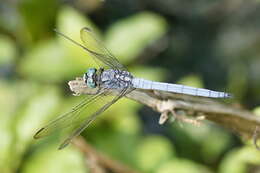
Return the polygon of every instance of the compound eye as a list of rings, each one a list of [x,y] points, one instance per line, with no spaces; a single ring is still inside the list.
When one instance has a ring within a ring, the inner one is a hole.
[[[86,75],[89,77],[91,77],[96,73],[96,69],[94,68],[89,68],[87,71]]]
[[[86,72],[83,76],[83,79],[86,84],[87,82],[88,76]]]
[[[88,78],[86,83],[89,88],[96,88],[96,85],[93,79],[89,78]]]

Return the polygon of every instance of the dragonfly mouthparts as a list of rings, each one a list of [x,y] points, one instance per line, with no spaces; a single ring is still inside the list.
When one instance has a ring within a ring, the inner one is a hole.
[[[84,85],[81,85],[83,84],[78,81],[81,80],[81,81],[84,79],[80,78],[81,79],[77,78],[76,80],[70,81],[68,83],[70,89],[73,93],[74,96],[78,96],[81,95],[84,89]]]
[[[68,82],[69,87],[71,91],[72,91],[74,96],[78,96],[82,94],[87,94],[91,95],[96,94],[98,89],[97,87],[95,88],[89,88],[84,81],[85,80],[81,77],[77,77],[76,79]]]

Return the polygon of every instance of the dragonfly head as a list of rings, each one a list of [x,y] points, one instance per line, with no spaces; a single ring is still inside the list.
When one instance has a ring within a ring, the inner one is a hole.
[[[89,68],[85,74],[84,74],[83,78],[85,82],[89,88],[96,88],[95,76],[97,69],[95,68]]]

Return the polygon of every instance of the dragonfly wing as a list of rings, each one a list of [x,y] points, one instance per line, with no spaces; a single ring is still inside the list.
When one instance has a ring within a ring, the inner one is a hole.
[[[103,91],[96,95],[86,96],[87,97],[70,111],[66,113],[61,115],[39,130],[38,130],[34,136],[35,139],[38,139],[43,137],[48,136],[60,130],[67,129],[68,129],[75,125],[79,124],[79,122],[83,119],[81,115],[81,114],[89,105],[93,105],[93,103],[95,103],[103,97],[107,91]]]
[[[98,40],[94,33],[90,28],[85,27],[81,29],[80,33],[81,39],[83,42],[85,46],[85,50],[87,50],[91,55],[94,59],[102,63],[104,65],[102,66],[108,67],[113,69],[117,69],[127,71],[127,68],[120,63],[108,50],[102,43],[102,42]]]
[[[103,112],[107,109],[113,104],[128,93],[132,91],[132,89],[129,89],[125,88],[121,90],[117,96],[111,97],[109,98],[111,99],[110,101],[105,103],[102,107],[95,112],[89,117],[87,117],[79,127],[73,131],[69,137],[60,145],[59,149],[62,149],[68,145],[74,137],[78,136],[82,131],[90,125],[92,121],[93,121]]]

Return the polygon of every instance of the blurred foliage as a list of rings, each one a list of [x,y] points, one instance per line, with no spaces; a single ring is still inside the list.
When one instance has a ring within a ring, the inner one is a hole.
[[[58,115],[67,111],[74,105],[80,102],[85,96],[73,97],[66,83],[77,76],[81,76],[88,67],[97,66],[85,51],[55,33],[54,28],[81,43],[79,32],[81,28],[86,26],[92,28],[112,53],[137,76],[158,81],[168,81],[198,87],[203,87],[222,91],[226,88],[235,95],[234,102],[259,114],[260,91],[259,24],[260,9],[259,1],[192,1],[169,0],[165,1],[149,0],[128,0],[124,1],[114,0],[101,1],[97,0],[73,0],[67,1],[47,0],[43,1],[29,0],[13,1],[1,1],[0,6],[0,135],[0,173],[20,172],[24,173],[39,172],[86,172],[87,169],[83,155],[72,146],[61,151],[57,150],[59,142],[56,135],[37,141],[33,140],[32,135],[43,125]],[[122,99],[108,110],[82,134],[93,146],[113,159],[118,160],[141,172],[168,173],[185,173],[234,172],[238,173],[253,172],[259,172],[260,156],[250,142],[240,140],[237,136],[224,129],[208,122],[199,127],[195,127],[189,124],[169,123],[163,126],[158,126],[158,115],[148,108],[127,99]]]

